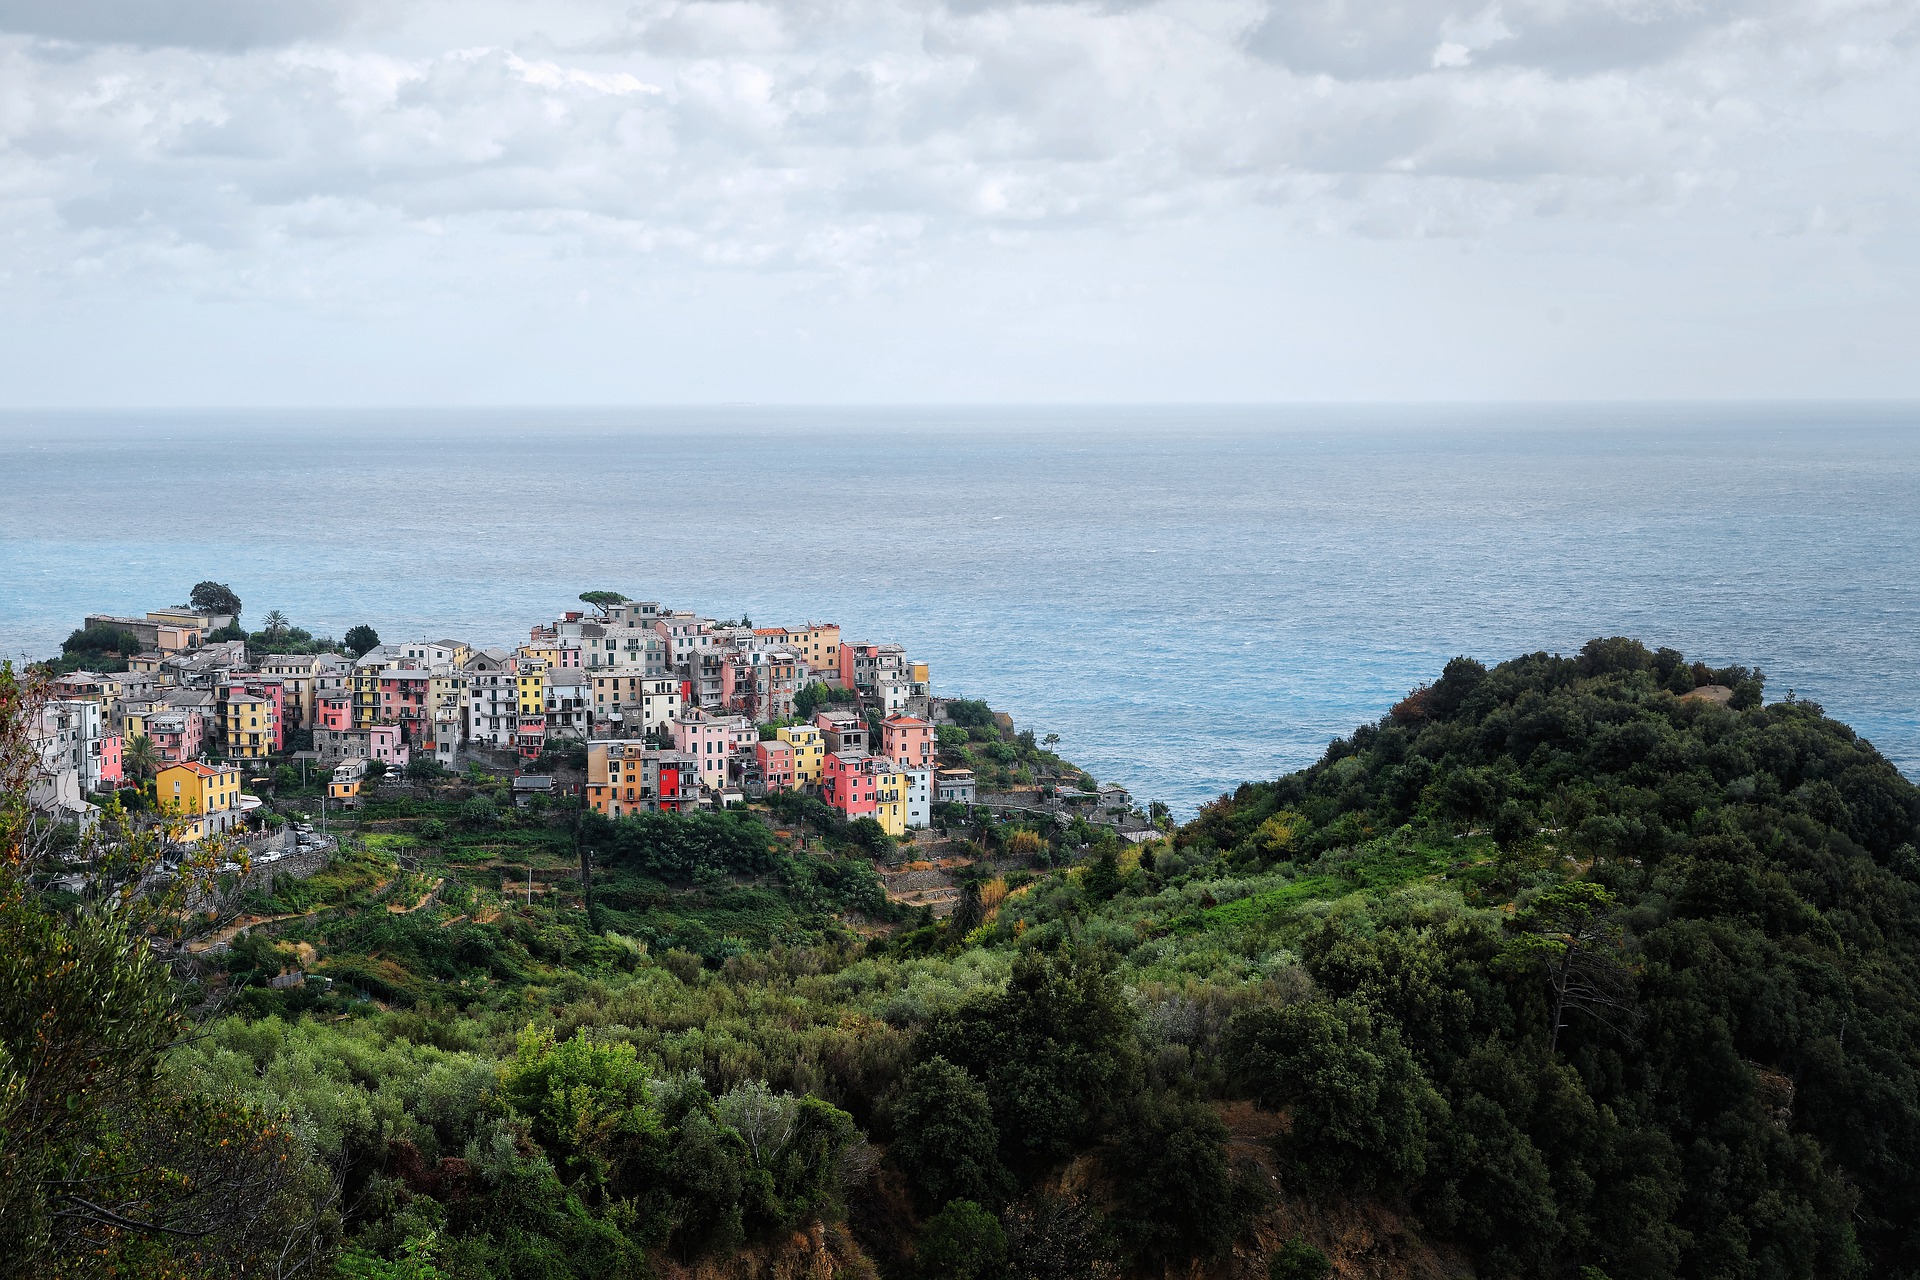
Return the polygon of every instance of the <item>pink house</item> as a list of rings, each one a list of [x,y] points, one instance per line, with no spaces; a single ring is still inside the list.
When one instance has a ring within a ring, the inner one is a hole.
[[[860,817],[873,817],[876,811],[875,779],[863,768],[865,756],[852,752],[835,752],[825,757],[822,781],[822,798],[851,821]]]
[[[147,721],[147,732],[161,761],[171,764],[185,763],[197,759],[203,748],[205,725],[204,718],[195,711],[172,711],[154,715]]]
[[[372,725],[368,730],[368,748],[371,758],[384,761],[393,769],[403,768],[408,762],[410,752],[402,739],[402,733],[399,725]]]
[[[124,781],[122,758],[122,738],[117,735],[109,735],[98,740],[99,777],[101,786],[118,785]]]
[[[333,730],[344,730],[352,728],[352,699],[348,693],[326,695],[318,699],[315,714],[315,727]]]
[[[740,716],[714,716],[695,710],[672,721],[675,751],[698,760],[699,781],[704,785],[715,790],[722,789],[728,782],[730,762],[736,751],[744,752],[757,743],[758,735],[751,722]]]
[[[771,792],[791,790],[794,786],[794,751],[791,743],[779,740],[756,742],[754,747],[756,764],[765,791]]]
[[[408,742],[430,743],[432,739],[430,716],[430,699],[431,673],[417,668],[390,667],[379,672],[376,696],[376,718],[382,722],[400,725]]]
[[[895,715],[882,722],[882,753],[904,766],[930,769],[935,766],[935,731],[930,723],[908,715]]]

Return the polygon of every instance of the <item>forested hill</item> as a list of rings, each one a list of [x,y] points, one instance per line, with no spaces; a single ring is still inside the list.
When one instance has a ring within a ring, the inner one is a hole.
[[[1269,1067],[1270,1104],[1294,1104],[1309,1120],[1300,1156],[1405,1169],[1391,1125],[1364,1133],[1313,1095],[1315,1043],[1353,1034],[1412,1054],[1402,1096],[1431,1087],[1423,1171],[1404,1181],[1428,1229],[1466,1241],[1492,1270],[1545,1275],[1575,1258],[1601,1261],[1610,1276],[1920,1275],[1920,855],[1920,792],[1859,736],[1806,700],[1763,704],[1759,673],[1686,664],[1680,654],[1614,638],[1590,642],[1576,658],[1537,653],[1489,669],[1465,657],[1304,771],[1225,796],[1179,833],[1178,844],[1251,866],[1280,858],[1302,864],[1367,842],[1494,839],[1493,858],[1449,867],[1468,904],[1506,907],[1505,927],[1439,912],[1330,922],[1299,944],[1333,1016],[1309,1030],[1290,1008],[1242,1031],[1242,1058]]]
[[[598,852],[596,902],[529,869],[571,852],[567,815],[428,801],[369,805],[354,846],[257,909],[277,919],[217,953],[183,954],[168,942],[185,900],[74,896],[53,884],[69,861],[36,857],[21,778],[33,759],[19,687],[0,663],[0,1276],[264,1275],[397,1280],[717,1280],[828,1274],[853,1280],[1452,1280],[1920,1279],[1920,791],[1816,704],[1766,700],[1760,675],[1606,639],[1569,658],[1536,653],[1489,669],[1463,658],[1300,774],[1242,787],[1163,840],[1125,846],[1110,828],[947,810],[961,891],[949,919],[887,902],[872,863],[887,850],[796,796],[768,810],[581,823]]]

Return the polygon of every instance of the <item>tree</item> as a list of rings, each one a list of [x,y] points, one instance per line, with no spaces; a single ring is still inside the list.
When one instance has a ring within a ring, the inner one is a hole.
[[[963,1198],[951,1201],[923,1227],[915,1249],[919,1275],[926,1280],[999,1280],[1006,1266],[1006,1238],[998,1221],[979,1204]]]
[[[1082,878],[1082,885],[1088,896],[1097,901],[1105,901],[1116,895],[1121,887],[1116,855],[1111,848],[1102,851],[1094,861],[1085,868]]]
[[[404,771],[406,778],[414,783],[430,783],[438,781],[447,776],[447,769],[431,755],[419,754],[411,758]]]
[[[221,614],[230,615],[237,620],[242,611],[242,601],[227,585],[210,581],[202,581],[193,587],[190,597],[190,607],[199,612],[216,615]]]
[[[1061,742],[1061,737],[1058,733],[1052,732],[1048,732],[1041,741],[1043,746],[1050,750]]]
[[[1577,1009],[1608,1023],[1629,1006],[1631,995],[1631,972],[1624,957],[1624,931],[1618,920],[1614,895],[1603,886],[1590,881],[1574,881],[1548,889],[1515,915],[1509,925],[1518,935],[1504,947],[1500,960],[1509,969],[1544,973],[1550,989],[1549,1052],[1555,1052],[1568,1009]]]
[[[578,598],[593,607],[604,617],[610,610],[612,606],[627,602],[628,598],[619,592],[603,590],[594,590],[581,593]]]
[[[1245,1191],[1237,1185],[1224,1154],[1228,1128],[1210,1106],[1196,1100],[1150,1095],[1128,1106],[1117,1128],[1109,1161],[1129,1232],[1148,1252],[1164,1258],[1218,1254],[1230,1246],[1250,1207]]]
[[[987,1093],[981,1084],[963,1068],[937,1055],[915,1065],[902,1079],[894,1104],[895,1141],[892,1149],[895,1162],[906,1171],[924,1204],[938,1204],[957,1198],[995,1203],[1004,1198],[1010,1181],[998,1155],[999,1139]]]
[[[275,608],[266,615],[264,633],[268,640],[276,643],[285,638],[291,629],[290,619],[281,611]]]
[[[132,738],[126,743],[122,755],[123,771],[135,781],[144,782],[154,777],[157,773],[161,763],[158,751],[151,739],[145,734]]]
[[[388,766],[385,761],[377,760],[368,760],[365,767],[364,780],[370,783],[376,783],[384,779],[388,772]]]
[[[1237,1015],[1227,1028],[1226,1064],[1264,1109],[1291,1111],[1292,1123],[1280,1145],[1296,1177],[1311,1188],[1396,1186],[1409,1183],[1425,1172],[1429,1128],[1445,1115],[1445,1106],[1403,1043],[1391,1019],[1377,1018],[1365,1004],[1347,999],[1258,1008]]]
[[[1006,1164],[1030,1168],[1065,1157],[1099,1131],[1115,1104],[1133,1091],[1140,1071],[1134,1012],[1099,956],[1076,948],[1052,957],[1025,951],[1015,959],[1005,992],[979,994],[930,1022],[922,1033],[919,1052],[962,1066],[987,1089]]]
[[[140,653],[141,647],[137,638],[132,631],[102,623],[95,623],[91,626],[73,631],[61,646],[65,653],[112,654],[124,657]]]
[[[344,641],[346,649],[356,658],[363,656],[381,643],[378,634],[371,625],[361,624],[349,629],[345,636]]]

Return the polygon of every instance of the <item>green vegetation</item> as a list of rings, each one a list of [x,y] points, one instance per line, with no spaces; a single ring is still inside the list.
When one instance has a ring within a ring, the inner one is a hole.
[[[380,643],[379,636],[373,627],[367,624],[358,624],[347,631],[344,638],[344,644],[347,652],[357,659],[373,649]]]
[[[237,621],[242,611],[242,601],[227,585],[210,581],[202,581],[194,586],[190,594],[189,607],[204,614],[230,615]]]
[[[133,631],[102,623],[95,623],[90,626],[73,631],[63,643],[61,656],[49,665],[57,673],[84,670],[115,672],[128,670],[128,660],[142,650]]]
[[[329,637],[317,637],[307,629],[294,625],[282,611],[276,609],[267,614],[262,629],[250,633],[242,632],[236,638],[245,638],[250,653],[255,655],[278,654],[303,654],[342,651],[341,643]]]
[[[299,1236],[336,1276],[643,1276],[676,1264],[894,1277],[1097,1277],[1249,1274],[1308,1280],[1390,1257],[1489,1277],[1908,1277],[1920,1260],[1920,918],[1920,793],[1856,736],[1806,701],[1763,702],[1761,677],[1616,640],[1486,668],[1465,659],[1298,774],[1238,788],[1162,843],[1137,850],[1091,836],[1080,864],[968,879],[951,921],[893,920],[872,870],[868,833],[795,796],[770,815],[808,838],[805,850],[751,812],[572,821],[500,805],[478,778],[435,800],[380,800],[332,866],[253,904],[304,913],[239,939],[195,979],[205,1026],[175,1045],[168,984],[143,945],[55,895],[2,897],[0,956],[22,973],[62,945],[125,1012],[110,1034],[50,964],[1,988],[6,1052],[31,1053],[23,1009],[52,1008],[79,1043],[110,1043],[135,1085],[91,1084],[74,1129],[0,1145],[15,1184],[55,1204],[46,1170],[114,1158],[114,1133],[148,1133],[215,1106],[227,1140],[289,1157],[258,1231],[221,1219],[205,1260],[150,1230],[123,1227],[114,1248],[156,1250],[176,1275],[231,1274],[245,1242]],[[78,1257],[47,1210],[0,1213],[40,1259]],[[1028,828],[981,824],[980,847],[1039,855],[1049,844]],[[1350,1257],[1354,1214],[1384,1226],[1371,1259]],[[580,895],[576,838],[594,867],[597,928]]]

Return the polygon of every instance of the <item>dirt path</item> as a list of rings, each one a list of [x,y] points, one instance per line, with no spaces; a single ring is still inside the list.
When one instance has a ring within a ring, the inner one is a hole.
[[[408,914],[424,908],[438,893],[445,882],[445,877],[436,879],[430,888],[411,906],[400,904],[388,904],[387,911],[391,914]]]
[[[240,917],[233,923],[205,937],[187,942],[186,949],[189,954],[199,954],[215,948],[226,945],[241,933],[258,925],[302,918],[320,913],[319,912],[291,913],[270,916],[248,915]]]

